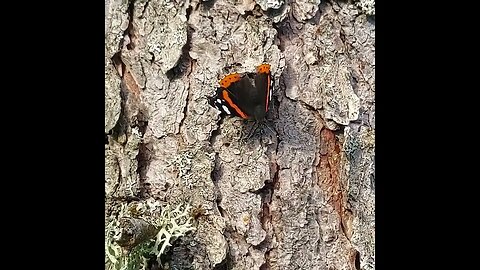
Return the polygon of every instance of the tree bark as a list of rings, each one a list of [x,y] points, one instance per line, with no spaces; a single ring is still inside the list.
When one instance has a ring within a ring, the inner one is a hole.
[[[192,206],[196,230],[178,239],[170,248],[169,269],[375,269],[375,263],[375,134],[375,1],[254,0],[106,0],[105,35],[105,162],[106,220],[114,216],[119,203],[145,200],[149,198],[172,205],[187,203]],[[219,79],[228,72],[253,72],[256,66],[264,62],[271,63],[274,82],[274,100],[266,119],[274,132],[261,125],[253,137],[245,140],[241,136],[253,126],[239,118],[219,117],[219,112],[208,104],[208,99],[214,95]]]

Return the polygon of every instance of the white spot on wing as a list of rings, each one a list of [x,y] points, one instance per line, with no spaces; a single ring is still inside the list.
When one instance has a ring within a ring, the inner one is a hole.
[[[226,113],[230,115],[231,113],[228,108],[224,105],[222,105],[222,108]]]
[[[270,86],[269,95],[269,101],[273,100],[272,99],[273,85]]]

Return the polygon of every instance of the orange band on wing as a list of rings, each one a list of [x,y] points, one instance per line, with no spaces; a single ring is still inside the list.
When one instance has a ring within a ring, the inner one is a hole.
[[[261,65],[257,67],[257,72],[260,73],[270,73],[270,65],[268,64],[261,64]]]
[[[270,87],[271,89],[270,75],[268,75],[267,78],[267,86],[266,101],[266,111],[268,111],[269,101],[270,94],[269,92],[271,91]]]
[[[226,90],[222,90],[222,96],[225,101],[239,114],[242,118],[247,119],[249,118],[237,105],[233,103],[233,102],[229,96],[228,92]]]
[[[240,80],[241,78],[240,74],[236,73],[231,74],[227,75],[219,82],[222,87],[224,88],[228,88],[231,84]]]

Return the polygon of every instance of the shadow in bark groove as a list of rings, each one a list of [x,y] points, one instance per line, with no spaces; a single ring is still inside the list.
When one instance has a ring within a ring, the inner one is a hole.
[[[149,192],[149,184],[145,184],[147,170],[148,171],[151,160],[154,156],[154,154],[152,150],[154,146],[150,143],[142,143],[140,144],[139,145],[139,151],[137,156],[137,160],[138,164],[137,171],[139,178],[140,194],[139,194],[141,198],[146,198],[150,197]]]
[[[170,81],[178,79],[187,76],[191,73],[192,69],[192,59],[189,54],[191,47],[191,39],[194,29],[187,25],[187,40],[186,44],[182,48],[182,53],[177,62],[175,66],[171,69],[167,71],[166,76]],[[187,11],[187,18],[188,18],[192,8],[190,7]]]
[[[134,4],[135,0],[129,0],[129,4],[128,7],[127,12],[129,16],[129,21],[127,29],[124,32],[124,36],[128,35],[130,41],[129,44],[127,44],[126,48],[129,50],[133,50],[135,47],[134,40],[136,39],[133,26],[134,10]],[[123,42],[125,41],[123,38]]]
[[[217,0],[203,0],[200,2],[202,7],[203,7],[203,10],[207,11],[213,7]]]
[[[128,97],[129,94],[123,81],[122,79],[121,86],[121,93],[120,91],[121,99],[121,103],[120,114],[118,120],[116,124],[112,129],[111,132],[111,136],[114,140],[118,141],[119,137],[120,137],[127,134],[127,130],[129,125],[128,121],[128,117],[126,114],[126,101]],[[125,146],[127,142],[126,139],[121,145]]]
[[[355,253],[355,266],[356,270],[360,270],[361,269],[360,266],[360,254],[357,250]]]
[[[212,270],[231,270],[233,268],[232,265],[232,259],[229,252],[227,252],[226,255],[225,259],[219,264],[215,266]]]
[[[268,17],[272,19],[277,16],[281,15],[283,13],[287,6],[289,6],[291,1],[287,0],[286,0],[284,4],[277,9],[269,8],[264,12]]]
[[[163,254],[161,257],[161,262],[167,262],[168,266],[166,269],[180,269],[184,270],[191,269],[195,269],[193,265],[194,256],[193,256],[191,251],[188,247],[190,246],[188,242],[193,240],[189,236],[175,240],[170,248],[167,253]]]

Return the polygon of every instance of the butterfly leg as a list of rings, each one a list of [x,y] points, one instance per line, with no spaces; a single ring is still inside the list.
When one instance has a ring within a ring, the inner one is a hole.
[[[248,140],[254,135],[256,130],[258,129],[259,125],[259,123],[257,122],[253,122],[253,126],[250,129],[246,136],[242,136],[242,140]]]
[[[268,121],[265,121],[263,122],[264,124],[272,133],[273,134],[277,137],[278,137],[278,135],[270,126]]]

